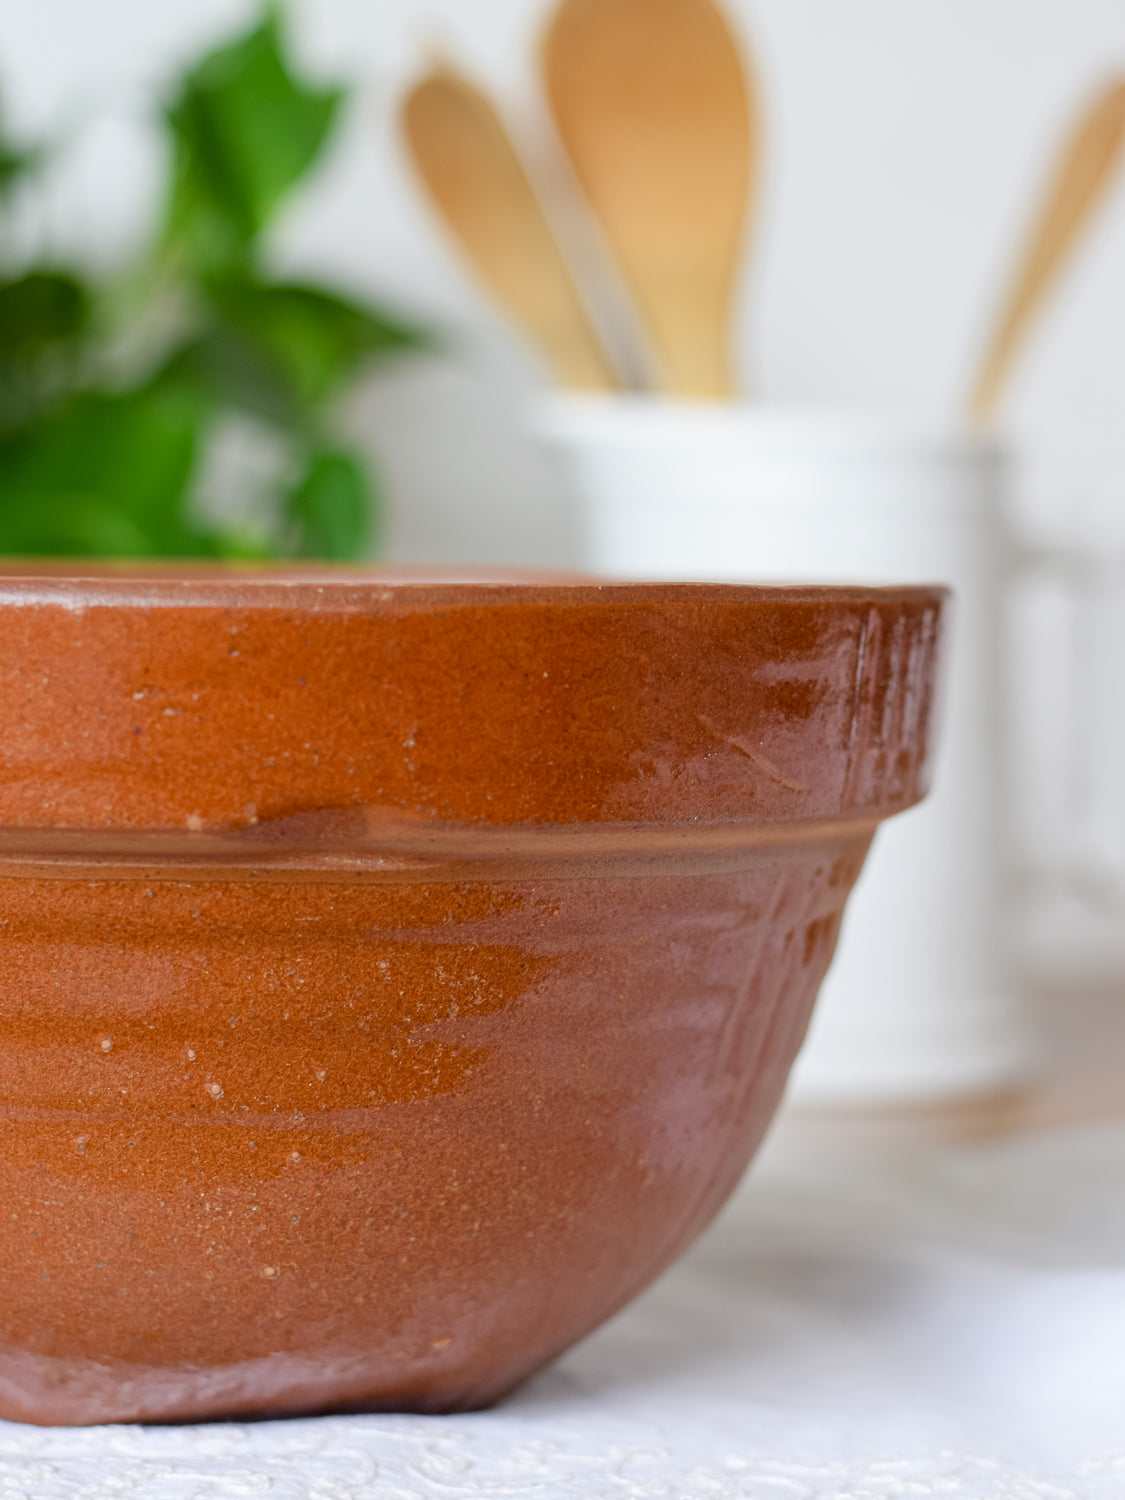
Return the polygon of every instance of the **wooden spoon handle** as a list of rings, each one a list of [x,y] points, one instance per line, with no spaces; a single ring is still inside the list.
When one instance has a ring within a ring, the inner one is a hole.
[[[420,81],[409,93],[402,107],[402,126],[414,165],[447,227],[490,292],[545,353],[560,384],[575,389],[609,390],[618,384],[584,306],[568,266],[501,119],[486,94],[444,65]]]
[[[1004,391],[1017,354],[1048,293],[1103,200],[1125,143],[1125,80],[1114,80],[1095,97],[1080,119],[1060,153],[1032,229],[969,397],[969,415],[981,423],[992,417]]]
[[[588,202],[597,216],[648,337],[663,390],[679,396],[721,398],[733,394],[729,347],[732,300],[741,265],[757,157],[758,130],[753,89],[726,21],[714,0],[560,0],[544,37],[542,58],[545,87],[558,131]]]

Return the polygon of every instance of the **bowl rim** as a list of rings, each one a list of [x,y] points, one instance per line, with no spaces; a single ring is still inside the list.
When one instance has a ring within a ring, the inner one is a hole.
[[[377,613],[389,608],[509,607],[656,606],[675,604],[852,604],[866,600],[945,599],[951,591],[944,583],[864,584],[813,584],[801,582],[625,581],[575,573],[495,569],[443,569],[309,565],[264,565],[162,562],[152,564],[0,559],[0,609],[52,605],[75,610],[92,607],[301,609],[319,612]]]

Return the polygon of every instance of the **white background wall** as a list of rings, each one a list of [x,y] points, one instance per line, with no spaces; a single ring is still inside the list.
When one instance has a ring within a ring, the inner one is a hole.
[[[1006,272],[1056,142],[1089,90],[1125,62],[1125,0],[726,0],[733,20],[756,60],[768,132],[765,201],[747,266],[737,343],[747,393],[772,400],[897,408],[955,419]],[[393,124],[397,97],[435,44],[495,88],[525,141],[538,136],[533,55],[547,0],[291,0],[295,46],[316,74],[358,86],[347,128],[326,171],[289,206],[276,254],[289,267],[322,270],[427,319],[446,334],[447,353],[377,378],[354,415],[377,449],[392,493],[388,551],[396,559],[569,563],[565,509],[520,423],[522,407],[541,376],[533,357],[491,313],[443,240],[407,171]],[[142,237],[161,163],[149,121],[162,86],[184,60],[254,12],[247,0],[4,0],[0,7],[0,78],[11,124],[32,135],[69,135],[47,220],[26,230],[114,262]],[[1004,419],[1020,461],[1015,506],[1027,530],[1052,532],[1093,501],[1125,518],[1125,175],[1023,364]],[[1049,690],[1025,731],[1048,742],[1065,716]],[[1044,787],[1062,774],[1048,753],[1037,772]],[[1054,627],[1040,615],[1045,650]]]
[[[1090,86],[1125,62],[1125,3],[1111,0],[727,0],[732,17],[757,59],[768,127],[766,203],[751,253],[739,327],[739,354],[748,392],[774,399],[906,407],[934,414],[955,414],[1013,249],[1057,136]],[[413,370],[385,383],[369,414],[385,448],[399,504],[393,550],[414,555],[541,556],[560,544],[557,532],[537,539],[529,513],[544,505],[544,478],[517,431],[512,394],[539,378],[534,363],[481,302],[411,183],[394,131],[395,95],[436,43],[492,84],[518,120],[528,119],[534,84],[534,43],[546,9],[543,0],[292,0],[295,41],[316,72],[360,85],[345,139],[327,171],[291,207],[279,254],[288,262],[321,268],[428,317],[449,331],[450,353],[439,369]],[[115,256],[135,237],[158,165],[143,119],[177,63],[253,12],[246,0],[5,0],[0,9],[0,79],[13,125],[35,133],[86,128],[60,185],[51,233]],[[1030,354],[1009,408],[1010,425],[1029,457],[1022,502],[1042,515],[1070,504],[1083,476],[1125,476],[1125,179]],[[439,527],[431,510],[452,513]]]

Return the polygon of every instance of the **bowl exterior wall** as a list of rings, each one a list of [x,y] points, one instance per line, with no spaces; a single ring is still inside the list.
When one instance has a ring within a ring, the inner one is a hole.
[[[439,1411],[487,1404],[606,1318],[665,1267],[709,1220],[745,1167],[777,1104],[869,837],[853,834],[709,855],[656,856],[611,876],[565,869],[525,878],[352,881],[0,880],[0,1200],[0,1416],[48,1424],[175,1419],[357,1408]]]
[[[606,1318],[672,1261],[713,1214],[746,1165],[776,1106],[835,942],[842,909],[877,823],[924,794],[943,590],[416,584],[370,579],[105,574],[0,577],[0,1218],[0,1416],[51,1423],[189,1419],[361,1408],[436,1411],[488,1404]]]
[[[269,844],[355,846],[359,840],[453,824],[482,829],[737,821],[753,827],[844,816],[882,817],[918,801],[927,781],[935,655],[942,611],[941,589],[766,589],[678,585],[536,589],[225,586],[110,584],[5,587],[0,577],[0,857],[16,833],[97,834],[104,843],[160,833],[243,836],[252,853]]]

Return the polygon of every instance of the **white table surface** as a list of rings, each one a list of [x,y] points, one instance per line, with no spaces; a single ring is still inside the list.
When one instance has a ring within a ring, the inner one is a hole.
[[[362,1417],[174,1428],[35,1429],[0,1423],[0,1500],[100,1500],[267,1496],[271,1500],[657,1500],[901,1500],[1121,1500],[1125,1493],[1125,1125],[1102,1125],[983,1146],[919,1148],[893,1161],[835,1161],[770,1149],[730,1209],[692,1254],[636,1304],[496,1411],[452,1418]]]

